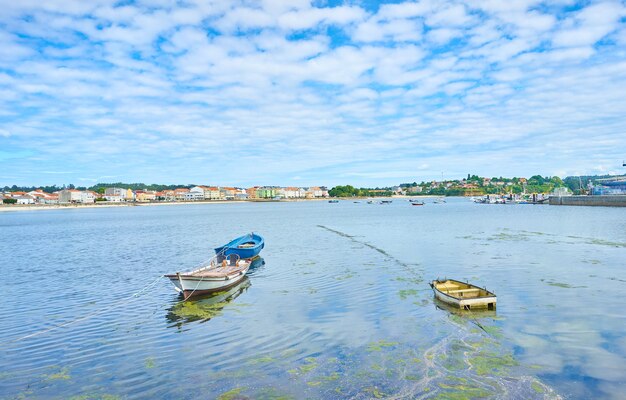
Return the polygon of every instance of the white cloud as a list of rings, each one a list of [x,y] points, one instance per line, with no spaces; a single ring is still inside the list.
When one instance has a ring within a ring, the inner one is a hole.
[[[118,8],[111,1],[78,5],[55,2],[55,10],[31,1],[14,6],[0,20],[6,28],[0,35],[0,112],[3,130],[23,148],[39,150],[42,169],[55,170],[57,160],[67,160],[89,176],[99,176],[98,165],[105,165],[122,178],[129,172],[122,165],[131,157],[142,159],[134,170],[137,179],[164,180],[154,172],[155,159],[172,167],[169,180],[209,180],[213,173],[227,184],[254,184],[257,176],[272,176],[274,182],[300,175],[302,184],[333,184],[348,159],[354,164],[352,179],[380,186],[411,171],[440,171],[450,157],[464,157],[463,171],[483,169],[489,156],[501,161],[497,174],[551,173],[580,169],[582,159],[589,170],[624,151],[625,98],[620,89],[626,82],[621,6],[616,3],[596,3],[574,12],[555,4],[540,8],[537,1],[448,2],[424,1],[381,5],[378,10],[366,10],[365,6],[313,6],[308,2],[187,2],[183,9],[170,2],[149,7],[140,2]],[[508,157],[548,153],[551,157],[538,157],[521,167],[504,162]],[[242,153],[235,164],[223,148],[224,142],[233,148],[255,147],[254,154]],[[35,15],[30,23],[18,17],[26,13]],[[616,39],[603,44],[598,41],[609,37]]]
[[[563,23],[563,28],[554,36],[553,45],[560,47],[582,47],[592,45],[618,28],[620,18],[626,15],[626,8],[622,5],[618,3],[608,2],[593,4],[583,9],[575,15],[569,18]]]

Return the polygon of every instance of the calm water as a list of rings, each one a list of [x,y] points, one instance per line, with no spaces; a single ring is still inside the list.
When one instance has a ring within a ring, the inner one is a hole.
[[[182,399],[365,398],[626,398],[626,210],[615,208],[477,205],[461,198],[415,208],[400,199],[389,205],[314,202],[251,204],[220,204],[0,213],[0,398],[89,399],[178,398]],[[254,268],[245,282],[230,291],[183,304],[162,274],[193,267],[209,257],[213,247],[252,230],[265,236],[264,262]],[[437,306],[426,282],[437,277],[467,278],[498,293],[498,307],[496,313],[458,314]],[[51,326],[69,324],[46,332]]]

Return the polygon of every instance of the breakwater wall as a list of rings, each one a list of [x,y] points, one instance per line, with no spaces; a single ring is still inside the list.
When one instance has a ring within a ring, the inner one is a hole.
[[[585,206],[601,206],[622,207],[626,207],[626,195],[597,195],[593,196],[551,196],[549,199],[549,204],[552,205]]]

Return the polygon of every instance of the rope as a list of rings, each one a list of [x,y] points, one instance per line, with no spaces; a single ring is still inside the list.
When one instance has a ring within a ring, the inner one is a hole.
[[[163,276],[162,274],[152,282],[131,296],[127,300],[126,298],[112,304],[100,310],[95,311],[85,316],[60,324],[51,327],[40,331],[17,338],[0,344],[0,347],[34,337],[56,330],[60,328],[74,324],[85,320],[109,310],[121,304],[130,302],[136,299],[141,295],[147,290],[155,285]]]

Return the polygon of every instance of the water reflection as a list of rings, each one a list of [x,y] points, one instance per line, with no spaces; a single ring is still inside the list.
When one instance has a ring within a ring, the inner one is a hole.
[[[250,267],[248,273],[248,275],[253,275],[251,274],[257,273],[263,269],[265,265],[265,261],[262,256],[261,258],[260,256],[253,259]]]
[[[218,316],[222,315],[224,308],[237,297],[248,289],[251,285],[250,279],[246,276],[240,283],[224,291],[218,292],[204,296],[199,296],[187,301],[180,301],[170,307],[166,316],[167,320],[180,329],[186,323],[197,321],[207,321]]]

